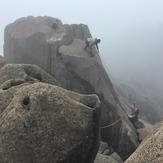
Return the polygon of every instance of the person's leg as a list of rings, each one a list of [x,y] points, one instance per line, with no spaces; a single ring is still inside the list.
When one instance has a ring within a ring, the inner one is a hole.
[[[84,48],[84,50],[88,50],[86,49],[90,46],[89,45],[88,41],[85,41],[85,45],[86,44]]]
[[[94,45],[90,46],[90,56],[93,57],[94,56],[93,51],[93,46]]]

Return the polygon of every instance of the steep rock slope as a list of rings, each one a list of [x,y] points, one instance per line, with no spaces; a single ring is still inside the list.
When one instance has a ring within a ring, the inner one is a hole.
[[[163,161],[163,123],[160,123],[157,128],[157,129],[154,130],[152,134],[151,134],[147,137],[144,140],[137,149],[125,162],[126,163],[162,163]]]
[[[17,163],[19,162],[24,163],[45,163],[49,162],[58,163],[77,163],[75,162],[84,163],[93,163],[98,149],[99,139],[99,111],[100,103],[98,97],[95,95],[83,95],[66,90],[53,84],[57,83],[55,79],[37,66],[27,65],[6,65],[0,69],[0,148],[0,163],[10,163],[8,162]]]
[[[84,40],[91,35],[87,26],[82,24],[78,25],[70,25],[62,24],[61,20],[49,17],[28,17],[26,18],[22,18],[7,26],[5,30],[5,35],[4,54],[8,63],[25,63],[38,65],[55,77],[62,87],[67,89],[86,94],[94,93],[99,96],[101,103],[101,109],[102,113],[101,120],[101,127],[113,123],[121,117],[124,113],[116,93],[110,80],[101,62],[100,57],[95,48],[93,50],[94,57],[90,57],[90,51],[84,51],[85,44]],[[114,126],[101,129],[101,138],[114,148],[116,152],[120,154],[125,159],[134,151],[138,144],[137,136],[134,127],[127,118],[122,118],[124,119]]]

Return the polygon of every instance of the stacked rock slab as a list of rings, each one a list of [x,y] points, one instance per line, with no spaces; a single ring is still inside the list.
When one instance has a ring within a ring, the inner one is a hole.
[[[25,17],[27,18],[22,18],[7,26],[5,32],[4,54],[8,63],[20,63],[35,64],[41,67],[55,77],[62,87],[79,93],[88,94],[96,94],[99,96],[101,103],[101,126],[105,126],[118,120],[124,112],[120,103],[117,95],[114,90],[113,86],[103,66],[99,55],[95,48],[93,50],[94,57],[91,58],[89,48],[86,52],[84,49],[85,44],[84,40],[91,35],[87,26],[82,24],[78,25],[72,25],[62,24],[61,20],[49,17]],[[122,158],[126,158],[134,151],[138,144],[137,136],[134,128],[126,116],[119,123],[113,126],[101,129],[101,136],[102,140],[108,143]]]
[[[0,70],[0,149],[0,163],[45,163],[49,162],[58,163],[93,163],[98,149],[99,139],[99,111],[100,103],[98,97],[95,95],[87,95],[87,96],[66,90],[58,86],[55,79],[37,66],[27,65],[11,65],[4,65]]]

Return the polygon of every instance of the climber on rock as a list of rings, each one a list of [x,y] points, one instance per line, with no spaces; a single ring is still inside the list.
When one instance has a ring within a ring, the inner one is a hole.
[[[129,118],[133,123],[138,122],[139,110],[137,107],[134,112],[127,116],[129,117]]]
[[[85,45],[84,50],[87,50],[88,47],[90,50],[91,56],[93,56],[93,54],[92,50],[93,46],[97,46],[96,47],[99,53],[99,49],[98,44],[102,41],[100,39],[94,38],[87,38],[85,42],[86,46]]]

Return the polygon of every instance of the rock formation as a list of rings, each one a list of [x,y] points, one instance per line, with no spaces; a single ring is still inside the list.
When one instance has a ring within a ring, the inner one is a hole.
[[[125,90],[125,91],[117,87],[116,88],[118,89],[116,89],[120,100],[123,107],[126,111],[129,114],[127,115],[131,115],[135,110],[135,109],[139,109],[140,113],[137,121],[133,122],[134,125],[137,130],[137,132],[139,136],[139,140],[142,141],[146,136],[150,134],[154,126],[150,123],[148,122],[150,121],[146,121],[141,118],[143,118],[140,114],[142,114],[142,109],[138,106],[140,106],[138,102],[135,107],[134,109],[133,101],[131,104],[131,102],[126,94],[127,94],[127,91],[130,95],[129,91]],[[131,93],[132,95],[134,94],[132,93]],[[145,113],[144,116],[146,116]],[[153,114],[154,116],[154,113]]]
[[[121,162],[120,162],[112,157],[111,156],[103,155],[98,153],[97,155],[94,163],[123,163]]]
[[[163,161],[163,123],[161,123],[153,132],[153,133],[146,137],[137,149],[125,162],[126,163],[162,163]]]
[[[0,57],[0,68],[4,66],[6,64],[5,60],[1,55]]]
[[[93,163],[98,149],[99,123],[99,111],[100,103],[98,97],[95,95],[83,95],[69,91],[57,86],[57,82],[53,77],[37,66],[29,65],[10,65],[12,64],[3,66],[0,70],[0,149],[0,163],[10,163],[8,162],[17,163],[45,163],[49,162],[58,163]]]
[[[123,162],[119,155],[115,152],[114,151],[112,148],[107,145],[107,143],[103,142],[101,142],[100,145],[98,153],[96,156],[96,158],[94,162],[95,163],[123,163]]]
[[[124,84],[120,83],[122,84],[116,85],[116,89],[120,97],[121,95],[123,99],[124,97],[128,102],[132,104],[132,108],[134,103],[136,102],[136,106],[138,106],[140,111],[140,115],[141,119],[142,119],[152,124],[154,124],[160,122],[162,113],[163,112],[161,106],[160,108],[159,104],[156,104],[153,99],[152,100],[148,94],[148,96],[143,94],[140,90],[138,90],[142,88],[140,87],[139,89],[134,88],[131,87],[131,86]],[[154,115],[156,116],[153,116]]]
[[[121,118],[124,112],[117,95],[109,78],[103,66],[98,53],[94,47],[93,50],[94,57],[90,57],[90,50],[84,51],[85,44],[84,40],[91,35],[87,26],[82,24],[78,25],[70,25],[64,24],[58,19],[47,17],[25,17],[27,18],[22,18],[7,26],[5,32],[4,54],[8,63],[19,63],[34,64],[39,66],[56,78],[60,85],[64,88],[83,94],[96,94],[99,96],[101,103],[101,126],[105,126],[114,122]],[[108,143],[124,159],[126,158],[134,151],[138,144],[138,140],[136,132],[133,126],[126,116],[119,123],[113,126],[101,129],[101,136],[102,140]]]

